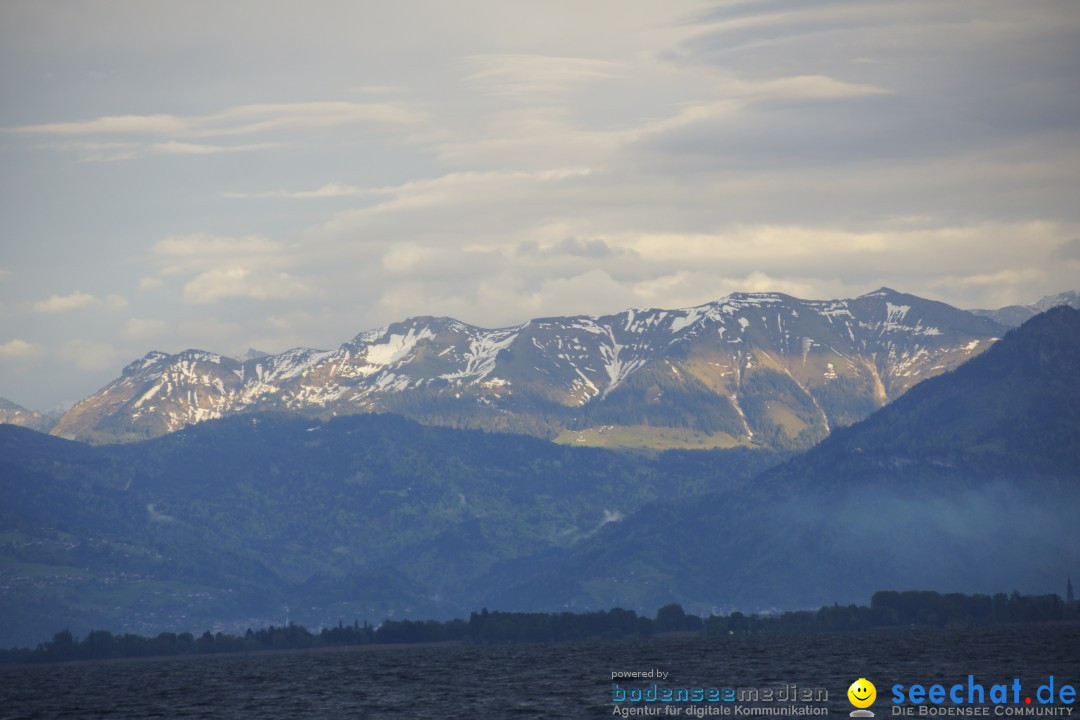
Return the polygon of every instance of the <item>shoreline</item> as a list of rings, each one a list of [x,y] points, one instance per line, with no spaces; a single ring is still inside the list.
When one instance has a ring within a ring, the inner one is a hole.
[[[940,627],[928,625],[884,626],[850,630],[819,631],[810,633],[758,633],[708,636],[698,631],[671,631],[654,634],[648,637],[628,636],[617,639],[594,637],[570,640],[506,643],[473,643],[461,640],[427,641],[395,643],[362,643],[350,645],[330,645],[290,648],[267,648],[238,651],[188,653],[167,655],[154,655],[33,662],[13,662],[0,664],[0,673],[25,668],[91,665],[112,665],[136,662],[177,661],[191,659],[206,659],[218,657],[244,657],[293,654],[327,654],[351,652],[384,652],[397,649],[427,649],[471,646],[480,647],[503,646],[568,645],[580,643],[597,643],[609,645],[692,638],[721,643],[731,638],[795,636],[804,637],[816,635],[865,635],[881,633],[928,632],[936,634],[979,631],[1017,631],[1034,627],[1049,628],[1080,628],[1080,620],[1059,620],[1036,623],[1007,623],[979,626]]]

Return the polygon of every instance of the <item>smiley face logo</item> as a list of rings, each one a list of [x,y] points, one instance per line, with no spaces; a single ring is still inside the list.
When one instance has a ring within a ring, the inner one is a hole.
[[[864,678],[861,678],[852,683],[847,692],[850,703],[857,708],[863,709],[868,707],[873,704],[876,698],[876,688],[872,683]]]

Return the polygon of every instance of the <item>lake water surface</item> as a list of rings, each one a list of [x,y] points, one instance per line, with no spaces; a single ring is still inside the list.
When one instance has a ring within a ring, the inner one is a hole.
[[[734,703],[678,702],[665,709],[663,702],[613,703],[612,673],[662,671],[668,678],[617,678],[620,688],[708,687],[825,689],[828,701],[793,705],[815,707],[819,715],[845,719],[852,709],[845,692],[854,680],[865,677],[877,685],[878,699],[872,708],[878,720],[896,716],[891,699],[893,685],[968,683],[968,674],[987,689],[1019,679],[1024,693],[1017,708],[1029,707],[1023,701],[1054,675],[1055,693],[1063,683],[1080,687],[1080,626],[1050,625],[972,630],[906,630],[790,637],[770,636],[687,637],[618,642],[590,642],[554,645],[391,647],[213,656],[0,668],[0,720],[19,718],[567,718],[613,717],[616,709],[633,708],[666,716],[701,717],[725,711],[731,720],[739,720]],[[764,716],[794,703],[761,702],[744,705],[763,708]],[[1035,709],[1055,710],[1057,717],[1071,717],[1058,702],[1044,707],[1035,702]]]

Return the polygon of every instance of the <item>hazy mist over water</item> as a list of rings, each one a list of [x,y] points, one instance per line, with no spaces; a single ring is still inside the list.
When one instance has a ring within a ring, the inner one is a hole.
[[[661,685],[712,687],[773,687],[787,685],[828,690],[828,715],[846,717],[850,709],[845,690],[862,676],[877,684],[878,697],[872,708],[880,719],[891,716],[891,686],[966,683],[969,673],[986,688],[1018,678],[1027,695],[1054,676],[1057,685],[1080,682],[1080,626],[1044,625],[982,630],[906,630],[800,636],[732,636],[720,638],[664,638],[638,642],[597,642],[551,645],[468,646],[371,648],[309,653],[293,652],[7,668],[0,669],[0,718],[21,718],[475,718],[575,718],[612,716],[612,672],[656,669],[671,674]],[[623,684],[648,685],[631,679]]]

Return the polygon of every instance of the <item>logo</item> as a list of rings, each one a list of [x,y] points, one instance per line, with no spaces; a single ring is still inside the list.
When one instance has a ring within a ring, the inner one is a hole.
[[[1067,716],[1072,714],[1077,694],[1077,686],[1062,683],[1051,675],[1047,684],[1038,686],[1034,693],[1023,688],[1019,678],[1015,676],[1010,684],[995,684],[987,688],[976,682],[974,675],[968,675],[966,684],[960,682],[948,686],[944,683],[903,685],[899,684],[892,685],[892,716],[990,716],[989,704],[993,706],[992,714],[996,716]],[[1066,707],[1054,707],[1058,703]]]
[[[850,717],[856,717],[861,718],[874,717],[874,712],[865,709],[872,705],[876,698],[876,688],[871,682],[864,678],[858,678],[848,689],[847,693],[849,701],[856,709],[850,713]]]

